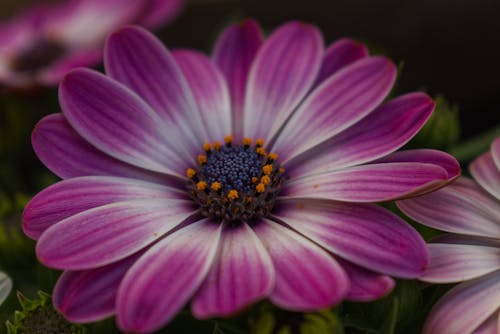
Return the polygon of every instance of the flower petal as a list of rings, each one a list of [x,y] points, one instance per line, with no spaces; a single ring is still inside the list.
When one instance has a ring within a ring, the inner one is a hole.
[[[204,126],[207,131],[209,142],[218,141],[222,140],[226,135],[231,134],[231,119],[230,100],[229,93],[225,79],[217,68],[208,57],[199,52],[190,50],[173,50],[172,54],[183,73],[190,86],[192,92],[197,103]]]
[[[455,287],[443,296],[433,308],[424,326],[423,334],[456,334],[471,333],[493,314],[497,311],[500,306],[500,271],[497,271],[477,279],[462,283]]]
[[[12,281],[9,276],[7,276],[4,272],[0,272],[0,305],[3,303],[8,296],[13,287]]]
[[[403,278],[415,278],[421,275],[428,263],[428,255],[424,240],[408,223],[386,209],[371,204],[354,204],[330,201],[306,200],[282,200],[273,212],[275,216],[282,220],[288,225],[326,249],[346,260],[372,271]]]
[[[430,164],[406,162],[408,163],[391,163],[371,164],[352,167],[337,171],[311,175],[291,180],[284,185],[282,195],[287,197],[325,199],[353,202],[376,202],[387,201],[408,196],[442,184],[447,178],[448,174],[442,167]]]
[[[497,311],[499,312],[494,313],[476,329],[475,328],[474,334],[496,334],[500,333],[500,311]]]
[[[274,287],[274,267],[266,250],[248,224],[241,224],[233,228],[226,224],[223,229],[219,253],[211,270],[195,296],[191,308],[195,317],[202,319],[211,317],[226,316],[233,314],[252,303],[268,295]]]
[[[205,220],[189,225],[170,235],[147,251],[132,267],[125,276],[119,288],[117,300],[117,321],[120,329],[126,332],[133,332],[148,333],[157,330],[171,319],[188,301],[198,288],[205,278],[215,257],[220,237],[221,225],[205,219]]]
[[[172,142],[181,138],[169,136],[168,128],[147,104],[131,91],[124,86],[106,76],[94,71],[86,69],[76,69],[67,74],[61,84],[59,91],[60,103],[67,120],[78,133],[94,146],[106,153],[118,159],[139,167],[154,171],[183,176],[185,170],[193,156],[183,159],[180,153],[175,149],[176,144]]]
[[[345,296],[349,288],[348,278],[342,268],[334,258],[316,245],[293,231],[277,223],[264,219],[254,226],[255,232],[266,248],[270,255],[276,272],[276,285],[270,296],[271,301],[278,306],[289,310],[300,311],[310,311],[330,307],[340,302]]]
[[[59,278],[54,288],[53,297],[54,306],[71,322],[84,323],[99,321],[115,314],[116,298],[118,287],[126,272],[137,259],[138,255],[136,254],[118,262],[105,266],[90,270],[82,271],[65,271]]]
[[[109,264],[124,258],[152,243],[193,214],[193,210],[190,201],[167,199],[149,199],[115,203],[88,210],[59,222],[48,229],[41,235],[36,247],[37,256],[42,263],[53,268],[75,270],[85,270]]]
[[[37,239],[46,229],[64,219],[84,211],[100,206],[117,202],[134,200],[162,198],[166,199],[183,198],[183,194],[178,190],[161,185],[127,178],[121,178],[105,176],[88,176],[68,179],[57,183],[45,189],[34,197],[26,206],[23,213],[23,230],[30,238]]]
[[[145,9],[137,22],[137,24],[150,28],[154,28],[166,24],[176,16],[178,15],[184,4],[184,0],[147,0],[149,1],[144,1]]]
[[[298,22],[291,22],[280,27],[272,33],[259,50],[250,70],[246,92],[244,108],[244,135],[256,138],[270,139],[274,133],[278,130],[311,88],[321,65],[323,50],[322,35],[316,27]]]
[[[32,142],[33,148],[38,157],[43,163],[47,167],[55,174],[63,179],[82,176],[95,175],[107,175],[127,177],[146,180],[161,183],[167,182],[167,176],[142,169],[116,159],[97,149],[90,144],[74,131],[62,114],[51,114],[39,121],[32,133]]]
[[[106,43],[104,60],[107,75],[115,79],[130,88],[146,101],[167,125],[170,141],[177,139],[173,147],[178,151],[181,149],[186,153],[193,155],[200,150],[203,143],[208,140],[200,116],[198,108],[188,84],[181,70],[170,53],[156,36],[142,28],[133,26],[123,28],[109,36]]]
[[[482,155],[474,160],[469,167],[470,172],[474,179],[487,191],[498,200],[500,201],[500,168],[496,165],[491,152],[487,152]]]
[[[500,137],[498,137],[492,142],[491,147],[491,152],[492,156],[498,170],[499,169],[500,171]]]
[[[323,142],[353,125],[374,110],[383,100],[389,92],[395,80],[397,71],[395,65],[384,57],[371,57],[353,64],[336,73],[311,93],[289,120],[275,142],[273,150],[279,153],[283,163],[292,158]]]
[[[484,246],[457,244],[459,245],[450,244],[432,243],[428,245],[430,257],[430,263],[425,272],[419,279],[429,282],[436,283],[454,283],[472,279],[500,269],[500,248]]]
[[[473,181],[464,177],[462,177],[450,185],[433,193],[418,197],[397,202],[398,207],[407,215],[414,220],[418,222],[434,228],[454,233],[497,238],[500,238],[500,204],[492,199],[488,194]]]
[[[395,285],[394,281],[391,277],[368,270],[344,260],[338,259],[339,262],[349,277],[350,289],[345,299],[356,302],[364,302],[373,301],[381,298],[388,294],[392,290]]]
[[[368,49],[362,44],[347,38],[343,38],[338,40],[330,45],[327,49],[325,53],[321,69],[316,80],[315,86],[317,86],[339,70],[352,63],[368,56]]]
[[[473,236],[458,234],[446,233],[438,236],[434,237],[430,240],[433,243],[458,244],[463,245],[474,245],[500,248],[500,239]]]
[[[225,77],[228,84],[231,98],[232,122],[232,133],[238,141],[242,139],[236,136],[243,134],[243,109],[247,80],[251,65],[263,41],[263,36],[258,23],[252,20],[247,20],[239,24],[235,24],[230,26],[223,31],[216,43],[213,52],[213,60],[218,66]]]
[[[368,116],[344,131],[322,144],[308,151],[284,165],[290,175],[297,176],[333,170],[368,162],[386,155],[401,147],[417,133],[431,114],[435,104],[427,95],[420,93],[412,93],[397,98],[382,105],[372,112]],[[278,154],[280,147],[276,146]]]

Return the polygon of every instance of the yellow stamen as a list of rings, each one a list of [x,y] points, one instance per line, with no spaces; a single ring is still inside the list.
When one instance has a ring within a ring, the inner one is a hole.
[[[221,143],[217,141],[214,141],[213,146],[215,150],[219,150],[221,146]]]
[[[238,192],[238,191],[233,189],[229,191],[227,197],[230,199],[237,199],[239,197]]]
[[[260,193],[264,192],[265,188],[265,185],[263,183],[259,183],[256,187],[256,191]]]
[[[189,178],[193,178],[196,173],[196,171],[194,169],[190,168],[189,167],[186,171],[186,176]]]
[[[255,141],[255,145],[258,147],[262,147],[264,144],[264,139],[260,138]]]
[[[247,197],[246,200],[249,204],[250,203],[253,201],[253,198],[251,197]]]
[[[229,135],[225,136],[224,140],[226,144],[230,144],[233,140],[233,136],[232,135]]]
[[[218,191],[221,187],[221,183],[217,182],[213,182],[211,186],[211,189],[215,191]]]
[[[256,153],[260,154],[258,155],[266,156],[266,150],[262,147],[257,147],[256,149]]]
[[[205,190],[207,186],[207,183],[204,181],[200,181],[196,184],[197,190]]]
[[[204,151],[207,152],[211,150],[211,146],[210,143],[204,143],[203,146]]]
[[[252,143],[252,138],[246,137],[243,140],[243,144],[246,146],[250,146]]]
[[[276,153],[269,153],[268,158],[269,159],[274,161],[277,160],[278,156]]]
[[[201,164],[203,164],[207,162],[207,157],[204,155],[198,155],[198,162]]]
[[[270,175],[272,173],[273,167],[271,164],[268,164],[262,167],[263,174],[264,173],[266,175]]]
[[[281,167],[280,169],[279,167],[279,171],[282,175],[285,171],[285,168]]]
[[[251,183],[255,183],[259,180],[258,179],[257,177],[252,177],[251,181],[253,182]]]
[[[265,185],[269,184],[271,181],[270,177],[266,175],[265,175],[261,177],[261,183]]]

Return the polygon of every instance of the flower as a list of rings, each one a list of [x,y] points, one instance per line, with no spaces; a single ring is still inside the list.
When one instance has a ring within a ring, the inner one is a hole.
[[[0,271],[0,305],[3,303],[10,293],[10,292],[12,288],[12,281],[9,276],[8,276],[3,272]]]
[[[81,66],[92,66],[100,61],[103,41],[108,34],[125,24],[133,22],[152,28],[167,22],[175,16],[180,8],[183,0],[112,0],[108,1],[94,0],[71,0],[56,6],[36,6],[18,17],[0,26],[0,82],[8,86],[16,88],[25,88],[38,85],[50,86],[56,85],[69,70]]]
[[[420,279],[432,283],[460,283],[444,295],[433,308],[424,326],[423,333],[455,334],[482,333],[498,333],[500,321],[500,136],[492,143],[490,152],[485,153],[472,162],[470,171],[475,180],[463,177],[447,187],[428,195],[398,202],[399,208],[416,221],[434,228],[450,232],[436,238],[428,245],[430,254],[430,265]]]
[[[325,50],[317,27],[298,22],[285,23],[264,41],[259,26],[252,20],[225,29],[216,44],[212,59],[197,51],[182,49],[170,52],[152,35],[139,27],[126,27],[110,36],[105,47],[105,75],[84,68],[68,73],[60,85],[59,96],[63,114],[50,115],[40,121],[31,137],[35,152],[47,167],[64,180],[37,194],[25,208],[23,228],[27,235],[38,240],[35,253],[46,266],[65,270],[54,290],[54,305],[69,319],[76,322],[92,321],[116,314],[119,327],[124,331],[151,332],[166,324],[190,299],[192,313],[200,319],[232,315],[257,300],[268,298],[279,307],[294,311],[313,311],[334,305],[343,300],[373,300],[386,294],[395,285],[389,275],[411,279],[420,275],[429,261],[423,238],[401,218],[370,202],[387,201],[424,192],[443,186],[460,173],[457,160],[440,151],[422,150],[393,153],[415,134],[431,114],[435,103],[423,93],[411,93],[382,104],[395,80],[396,68],[387,58],[369,56],[364,46],[350,40],[339,40]]]

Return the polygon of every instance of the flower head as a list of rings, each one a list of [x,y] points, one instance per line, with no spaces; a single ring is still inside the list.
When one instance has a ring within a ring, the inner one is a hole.
[[[55,6],[36,6],[23,14],[0,26],[0,82],[10,87],[29,87],[35,85],[56,85],[69,70],[81,66],[91,66],[100,61],[102,52],[102,45],[106,36],[124,24],[135,23],[151,28],[168,21],[179,11],[182,0],[112,0],[108,1],[94,0],[71,0]]]
[[[471,163],[470,171],[475,180],[463,177],[447,187],[428,195],[398,202],[400,209],[413,219],[428,226],[445,231],[450,233],[438,237],[429,244],[430,264],[421,279],[433,283],[460,283],[443,296],[433,308],[425,324],[423,332],[427,334],[438,333],[456,334],[479,333],[497,333],[500,316],[500,166],[500,136],[491,144],[491,151],[484,154]]]
[[[192,313],[199,318],[232,315],[255,301],[266,298],[286,310],[311,311],[333,306],[343,300],[373,300],[386,294],[395,285],[389,275],[406,278],[419,277],[428,263],[427,252],[421,236],[398,216],[370,202],[386,201],[418,194],[443,186],[460,173],[457,161],[443,152],[424,150],[391,153],[406,143],[422,126],[435,105],[424,93],[413,93],[383,103],[396,77],[395,65],[385,58],[369,56],[364,46],[344,38],[325,49],[317,27],[295,21],[283,25],[264,40],[258,25],[253,20],[229,27],[217,41],[212,59],[194,50],[166,50],[160,41],[143,29],[129,26],[109,36],[105,50],[105,75],[84,68],[69,72],[59,89],[62,112],[42,119],[33,132],[33,146],[39,158],[63,180],[36,195],[24,210],[24,233],[38,240],[36,252],[40,261],[48,266],[65,270],[54,290],[54,305],[69,319],[79,322],[92,321],[116,314],[119,326],[125,331],[151,332],[165,324],[190,300]]]

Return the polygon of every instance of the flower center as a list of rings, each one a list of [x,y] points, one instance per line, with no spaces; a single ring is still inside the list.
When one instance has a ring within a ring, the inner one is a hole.
[[[225,146],[215,141],[213,145],[206,143],[203,147],[206,155],[198,155],[198,166],[194,168],[188,168],[186,174],[190,180],[187,187],[191,196],[200,207],[203,215],[225,221],[232,222],[242,221],[249,222],[265,216],[271,211],[283,180],[284,169],[280,167],[275,153],[267,153],[263,146],[264,142],[262,139],[257,139],[254,144],[250,138],[244,138],[242,145],[234,145],[232,136],[225,136]]]
[[[56,41],[48,39],[42,39],[37,41],[17,54],[11,65],[12,69],[17,72],[35,72],[55,62],[64,52],[64,47]]]

